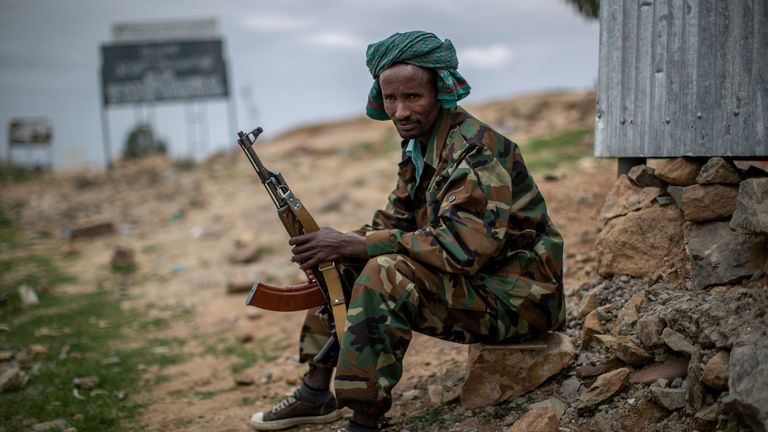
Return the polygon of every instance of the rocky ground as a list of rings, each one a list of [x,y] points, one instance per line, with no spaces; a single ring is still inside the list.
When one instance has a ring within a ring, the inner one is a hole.
[[[119,165],[110,176],[95,172],[48,175],[35,182],[2,186],[2,205],[26,229],[29,249],[54,245],[80,282],[61,288],[70,293],[112,288],[122,292],[122,309],[139,311],[167,324],[151,331],[152,338],[165,341],[152,349],[179,354],[180,361],[170,366],[144,368],[141,391],[127,396],[145,404],[138,429],[149,431],[246,431],[249,414],[268,407],[295,387],[304,368],[295,363],[301,313],[276,313],[244,307],[244,289],[254,278],[278,284],[300,282],[303,276],[289,261],[287,238],[275,216],[273,207],[242,156],[233,152],[190,168],[158,159]],[[467,347],[417,335],[406,357],[405,376],[395,391],[396,402],[390,414],[391,431],[619,430],[638,431],[738,430],[747,427],[741,418],[760,415],[728,399],[731,356],[750,356],[739,348],[766,342],[768,293],[765,276],[696,290],[685,274],[661,271],[653,277],[599,276],[596,243],[599,231],[597,217],[616,179],[614,162],[584,158],[535,177],[566,240],[567,338],[573,346],[573,362],[533,391],[486,407],[467,410],[459,401],[467,370]],[[267,167],[281,171],[320,224],[346,230],[358,227],[381,205],[394,180],[398,149],[390,125],[360,119],[339,124],[307,127],[259,145],[259,153]],[[561,94],[529,97],[475,108],[475,112],[524,145],[532,138],[592,126],[594,94]],[[111,283],[114,264],[136,266],[116,287]],[[111,226],[112,234],[97,235],[87,230],[103,222]],[[341,423],[327,427],[297,430],[335,430]],[[138,332],[131,336],[139,341],[151,335]]]

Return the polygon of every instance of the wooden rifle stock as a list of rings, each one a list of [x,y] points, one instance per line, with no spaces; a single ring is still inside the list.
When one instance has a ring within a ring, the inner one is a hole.
[[[305,310],[322,306],[327,302],[320,286],[316,283],[307,283],[282,287],[275,286],[256,281],[253,286],[246,301],[246,304],[268,310],[283,312]]]

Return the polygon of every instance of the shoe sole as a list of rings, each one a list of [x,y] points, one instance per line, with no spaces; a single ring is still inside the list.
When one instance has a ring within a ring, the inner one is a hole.
[[[315,424],[323,424],[332,422],[341,419],[344,414],[339,410],[334,411],[334,412],[321,416],[296,417],[279,420],[267,421],[254,421],[252,417],[250,421],[252,427],[256,430],[264,430],[266,431],[281,430],[287,429],[298,425]]]

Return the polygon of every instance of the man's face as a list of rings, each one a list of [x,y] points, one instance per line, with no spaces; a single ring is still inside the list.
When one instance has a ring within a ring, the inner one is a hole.
[[[380,73],[379,80],[384,102],[384,109],[393,121],[401,137],[405,139],[419,139],[425,143],[429,141],[440,107],[431,75],[428,70],[409,64],[396,64]]]

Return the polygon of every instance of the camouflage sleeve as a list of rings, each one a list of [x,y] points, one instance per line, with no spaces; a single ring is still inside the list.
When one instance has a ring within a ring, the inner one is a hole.
[[[506,234],[512,197],[511,180],[509,173],[487,149],[471,153],[451,171],[443,186],[435,189],[432,193],[435,199],[430,201],[429,191],[427,196],[429,225],[413,231],[394,228],[368,232],[366,238],[369,256],[391,253],[403,253],[443,271],[464,274],[473,274],[500,251]],[[439,176],[436,181],[442,183]]]

